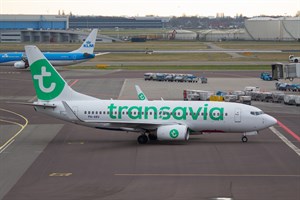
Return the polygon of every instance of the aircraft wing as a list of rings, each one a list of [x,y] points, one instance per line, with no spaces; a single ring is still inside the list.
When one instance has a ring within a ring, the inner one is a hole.
[[[124,121],[125,122],[119,121],[97,121],[98,126],[96,128],[102,129],[113,130],[129,131],[136,132],[142,132],[146,130],[149,131],[155,131],[158,127],[166,125],[178,125],[178,123],[174,122],[163,122],[165,123],[159,122],[152,122],[154,121],[149,122],[149,121],[142,122],[130,121],[132,122]],[[86,120],[83,122],[90,123],[95,123],[95,121],[91,120],[92,121]]]

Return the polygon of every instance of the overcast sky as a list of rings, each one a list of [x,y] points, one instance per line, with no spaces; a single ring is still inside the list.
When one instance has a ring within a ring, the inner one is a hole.
[[[295,16],[300,9],[300,0],[179,0],[100,0],[0,0],[0,14],[58,14],[58,10],[63,10],[67,15],[71,12],[75,15],[91,15],[114,16],[143,16],[147,15],[168,16],[180,16],[184,15],[191,16],[216,16],[216,13],[223,13],[227,16],[236,16],[236,14],[242,14],[249,17],[263,15],[288,15]]]

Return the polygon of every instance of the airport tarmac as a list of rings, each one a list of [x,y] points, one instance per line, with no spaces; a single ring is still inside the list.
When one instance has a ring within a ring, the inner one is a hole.
[[[137,133],[111,132],[82,127],[51,118],[35,112],[32,107],[12,104],[7,104],[6,101],[13,101],[32,102],[35,98],[35,94],[31,80],[31,76],[28,70],[17,70],[6,67],[0,70],[0,143],[1,148],[10,138],[14,138],[0,152],[0,199],[8,200],[39,199],[146,199],[252,199],[273,200],[282,199],[293,200],[300,199],[300,141],[290,133],[300,136],[300,107],[258,102],[252,103],[279,120],[284,126],[277,125],[272,128],[261,131],[259,135],[249,137],[248,143],[241,143],[241,134],[212,134],[191,136],[188,142],[171,143],[167,142],[152,142],[145,145],[140,145],[136,143]],[[103,99],[136,99],[134,85],[138,83],[150,99],[172,99],[179,100],[182,96],[182,89],[241,89],[248,84],[259,86],[268,90],[274,90],[274,82],[265,82],[260,80],[255,72],[221,71],[189,72],[198,75],[205,73],[208,78],[208,84],[192,83],[173,83],[142,81],[144,71],[106,70],[60,70],[61,74],[75,90],[84,93]]]

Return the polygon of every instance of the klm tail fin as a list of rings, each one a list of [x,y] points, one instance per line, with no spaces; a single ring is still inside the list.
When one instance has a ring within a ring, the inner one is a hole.
[[[99,29],[93,29],[92,31],[85,40],[79,49],[72,51],[72,53],[83,53],[92,54],[94,53],[94,49],[97,36],[98,30]]]
[[[95,98],[79,93],[75,91],[71,88],[46,58],[36,46],[25,46],[25,50],[29,63],[35,90],[39,101],[46,101],[79,100],[85,100],[89,99],[90,100]]]

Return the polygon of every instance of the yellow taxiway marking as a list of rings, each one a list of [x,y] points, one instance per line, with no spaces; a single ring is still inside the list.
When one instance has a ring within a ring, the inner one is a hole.
[[[51,177],[67,177],[72,175],[72,173],[52,173],[48,175]]]
[[[294,174],[254,174],[196,174],[198,173],[192,174],[158,174],[160,173],[154,174],[150,174],[144,173],[146,174],[113,174],[116,176],[126,176],[145,177],[185,177],[300,177],[300,175]]]
[[[0,152],[2,152],[6,147],[7,149],[7,146],[11,144],[14,140],[25,128],[28,124],[28,122],[27,118],[22,115],[12,111],[0,108],[0,110],[6,112],[14,114],[24,119],[25,120],[25,124],[24,125],[13,121],[11,121],[0,119],[0,121],[13,124],[17,125],[21,127],[21,129],[16,133],[7,141],[1,146],[0,147]]]

